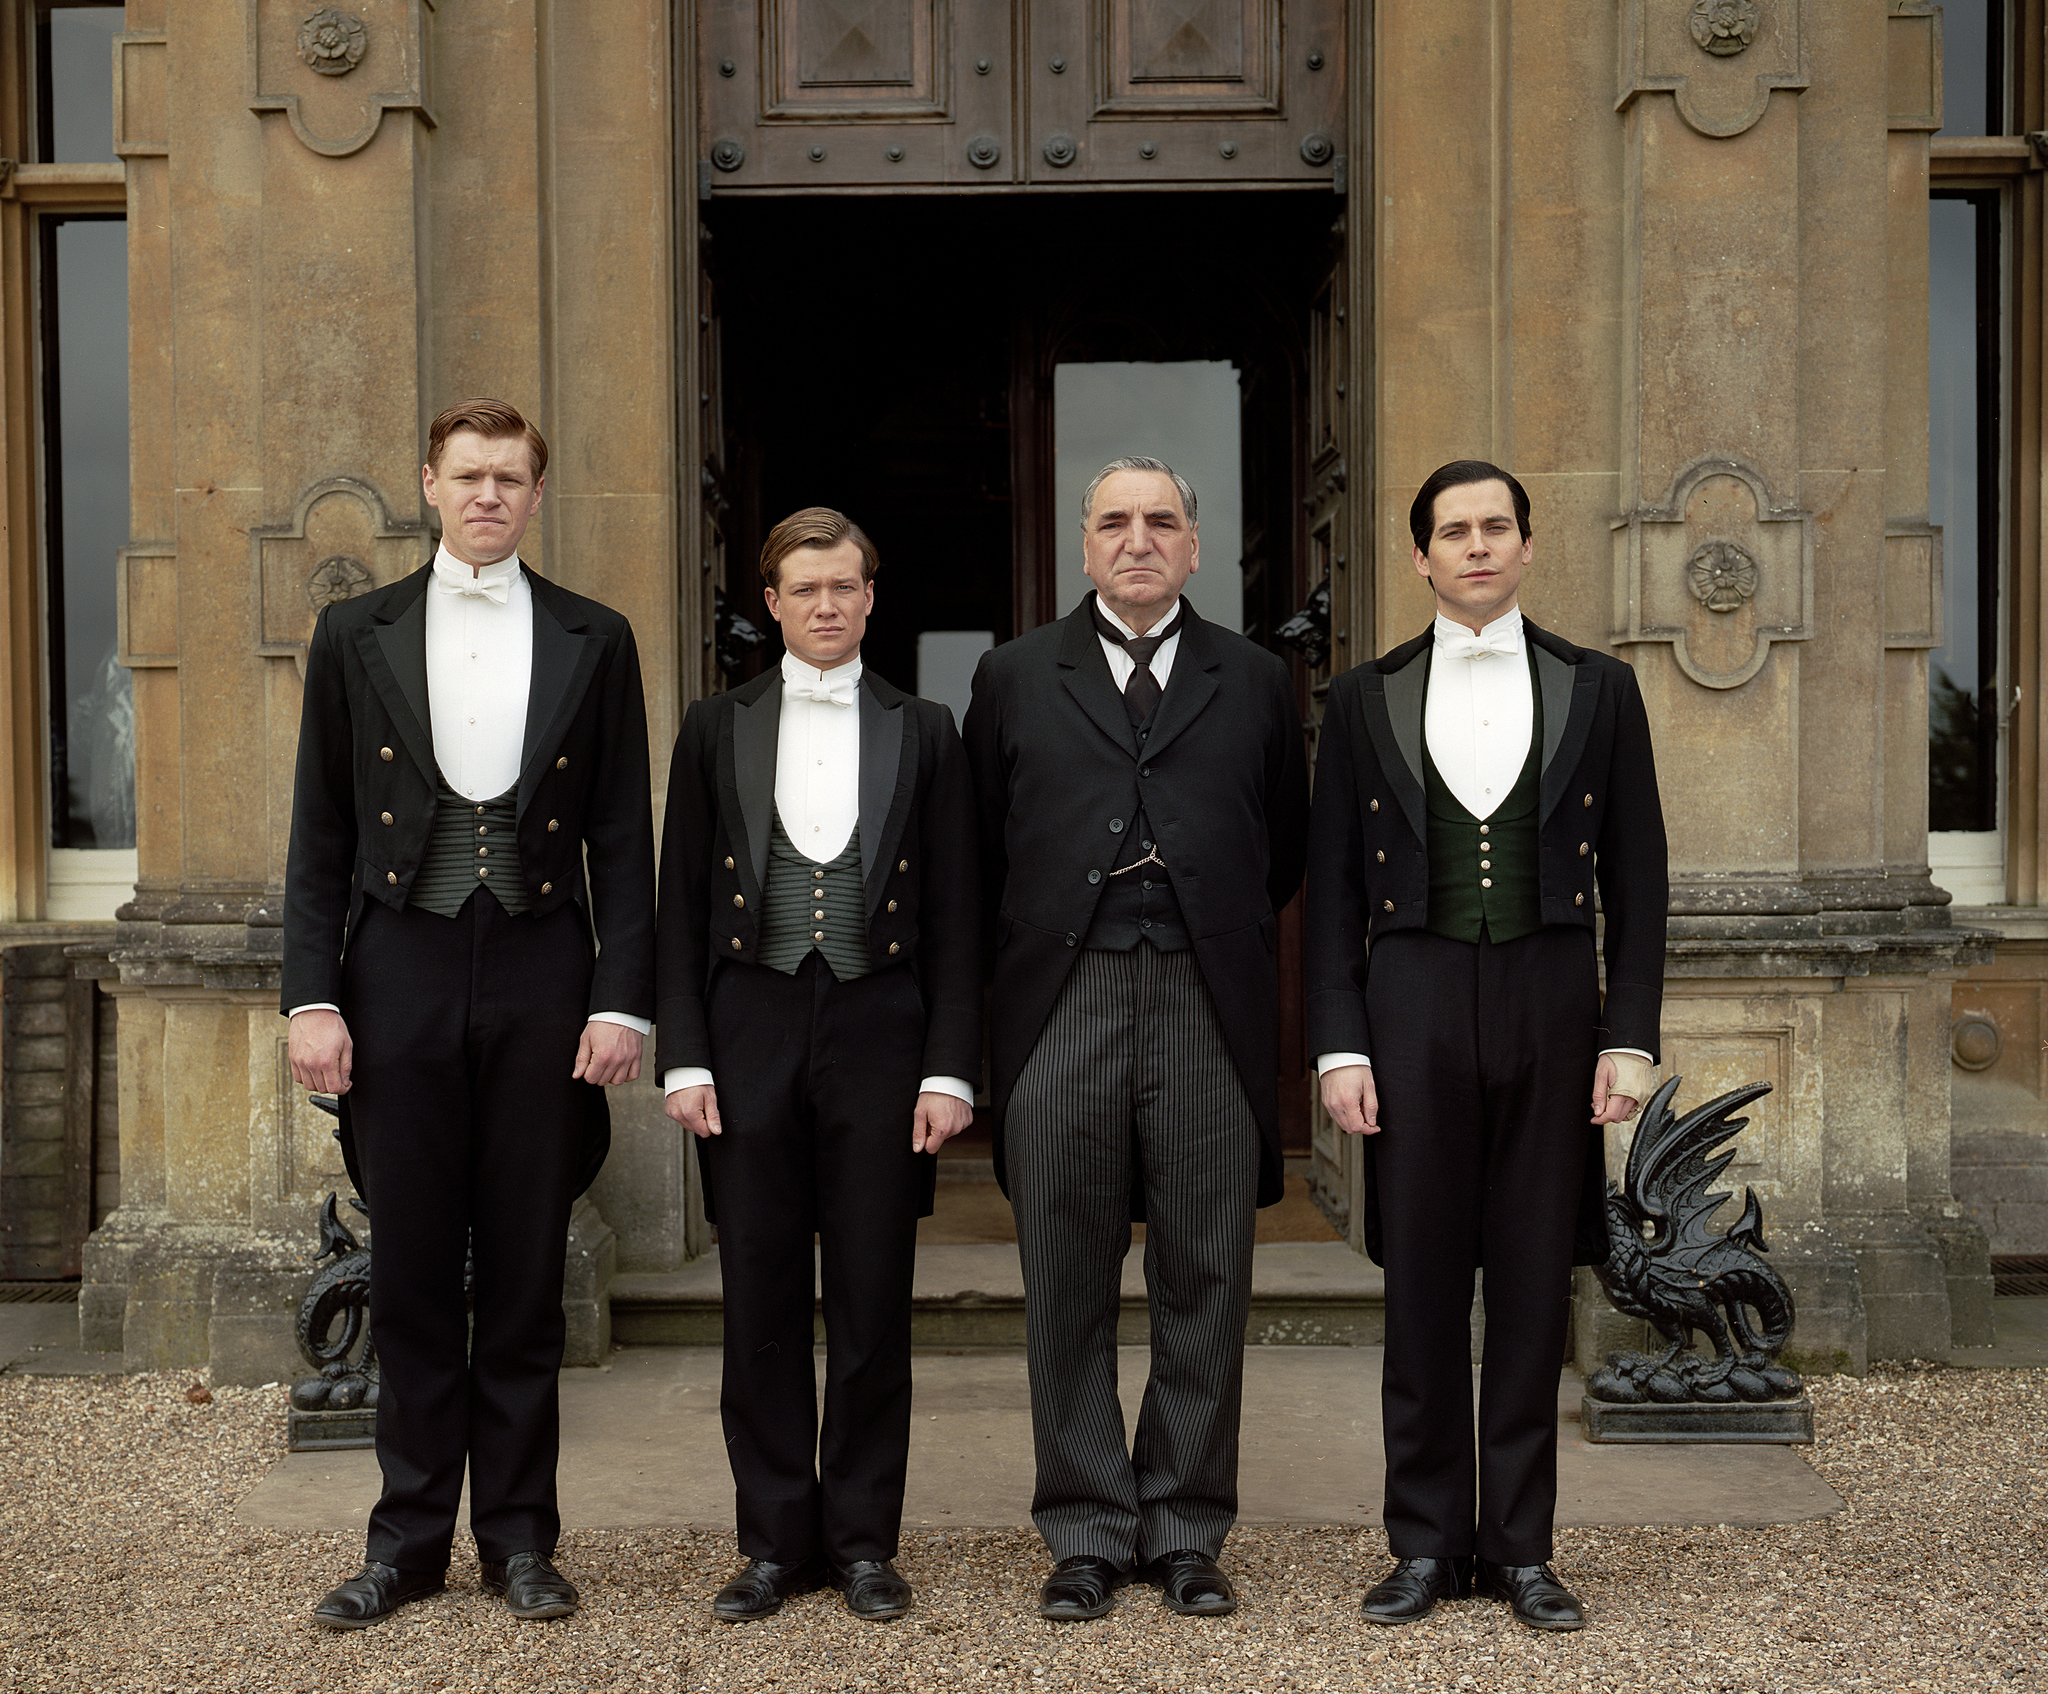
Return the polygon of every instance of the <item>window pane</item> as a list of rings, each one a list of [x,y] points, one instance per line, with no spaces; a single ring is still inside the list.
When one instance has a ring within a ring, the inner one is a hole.
[[[127,538],[129,503],[125,223],[119,219],[49,219],[45,227],[44,311],[55,323],[45,337],[45,458],[49,479],[46,504],[49,551],[49,652],[53,785],[52,846],[62,848],[129,848],[135,844],[133,712],[129,673],[116,660],[115,556]]]
[[[1996,829],[1997,537],[1995,503],[1998,318],[1995,293],[1997,197],[1939,198],[1930,203],[1930,517],[1943,530],[1943,646],[1930,655],[1930,830],[1976,831]]]
[[[124,14],[120,7],[57,6],[49,10],[43,99],[45,159],[69,163],[113,160],[112,69],[113,40],[124,28]]]
[[[2003,8],[1998,0],[1944,0],[1942,15],[1943,133],[1954,135],[2003,133]]]
[[[1064,615],[1079,604],[1090,585],[1083,572],[1079,501],[1087,484],[1106,462],[1123,456],[1153,456],[1173,466],[1195,488],[1201,551],[1198,574],[1190,578],[1183,593],[1201,617],[1236,633],[1243,630],[1240,399],[1236,367],[1220,360],[1162,363],[1062,363],[1055,368],[1056,484],[1054,518],[1058,573],[1057,614]]]

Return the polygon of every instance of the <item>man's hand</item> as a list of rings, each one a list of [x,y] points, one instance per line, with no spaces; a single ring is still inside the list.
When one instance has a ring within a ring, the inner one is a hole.
[[[923,1091],[918,1097],[913,1120],[912,1141],[913,1152],[937,1153],[946,1141],[966,1130],[972,1124],[973,1110],[971,1104],[951,1094],[940,1091]]]
[[[671,1119],[701,1139],[719,1135],[722,1131],[714,1085],[706,1084],[678,1089],[665,1095],[664,1110]]]
[[[1602,1054],[1597,1061],[1591,1097],[1592,1125],[1602,1125],[1627,1121],[1635,1115],[1639,1103],[1633,1097],[1613,1092],[1617,1077],[1617,1068],[1610,1054]]]
[[[643,1038],[639,1032],[609,1021],[593,1020],[586,1024],[580,1041],[572,1077],[601,1086],[636,1081],[640,1074]]]
[[[1366,1064],[1334,1067],[1320,1078],[1323,1105],[1336,1125],[1347,1134],[1376,1134],[1380,1132],[1376,1087],[1371,1066]]]
[[[339,1012],[318,1008],[301,1012],[289,1019],[288,1056],[293,1081],[308,1091],[339,1096],[350,1091],[353,1047],[346,1023]]]

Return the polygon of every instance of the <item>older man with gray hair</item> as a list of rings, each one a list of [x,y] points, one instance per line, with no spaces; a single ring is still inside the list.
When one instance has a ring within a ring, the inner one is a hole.
[[[990,1023],[996,1172],[1015,1208],[1027,1303],[1027,1348],[1037,1469],[1033,1516],[1057,1564],[1041,1593],[1040,1614],[1059,1622],[1100,1616],[1131,1577],[1157,1583],[1174,1612],[1219,1616],[1237,1603],[1217,1560],[1236,1513],[1239,1419],[1255,1208],[1281,1198],[1275,928],[1305,866],[1307,784],[1300,709],[1288,667],[1273,654],[1198,617],[1181,592],[1200,561],[1195,496],[1187,481],[1157,459],[1126,457],[1107,465],[1083,494],[1084,569],[1095,588],[1071,615],[991,651],[978,667],[964,732],[974,776],[996,949]],[[1127,1450],[1116,1377],[1121,1274],[1134,1220],[1143,1220],[1152,1363],[1133,1446]]]

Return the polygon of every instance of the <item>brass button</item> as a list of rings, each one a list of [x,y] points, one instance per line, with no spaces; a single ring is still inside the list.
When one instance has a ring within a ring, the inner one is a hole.
[[[552,882],[544,882],[541,886],[540,892],[544,895],[551,893],[552,889]]]
[[[731,939],[731,945],[732,949],[737,951],[742,949],[742,941],[737,936]]]
[[[559,827],[558,820],[550,819],[547,825],[548,832],[553,833],[558,831]]]
[[[566,756],[560,756],[556,762],[556,770],[566,770],[569,762]]]
[[[890,900],[887,904],[886,911],[891,914],[895,913],[898,909],[898,902],[894,900]]]
[[[481,847],[477,850],[479,857],[488,857],[490,850],[488,847]]]
[[[1481,878],[1481,888],[1490,888],[1492,885],[1490,878]]]
[[[1585,897],[1583,893],[1575,894],[1574,902],[1575,906],[1583,906]]]
[[[821,942],[825,939],[823,931],[815,931],[813,937],[814,941]]]
[[[1390,899],[1383,902],[1383,909],[1388,912],[1394,911],[1394,904]]]
[[[394,824],[394,817],[390,812],[386,811],[380,814],[382,823],[388,826]]]
[[[387,873],[387,884],[396,885],[398,881],[395,873]]]
[[[487,808],[479,804],[475,809],[476,815],[481,816],[486,815]]]
[[[1369,801],[1369,810],[1375,813],[1380,809],[1378,800],[1375,798]]]
[[[900,859],[897,868],[900,873],[907,872],[909,867],[907,859]]]
[[[1377,850],[1375,856],[1376,862],[1385,863],[1385,855],[1384,850]]]
[[[1589,844],[1582,842],[1578,850],[1579,856],[1586,856],[1589,851]]]
[[[745,903],[743,894],[736,893],[732,898],[732,902],[736,909],[744,909]]]
[[[900,952],[900,944],[891,942],[888,950],[890,955],[894,956]]]
[[[1480,826],[1480,834],[1483,836],[1490,834],[1490,826],[1483,823]]]
[[[1490,860],[1482,859],[1479,866],[1484,870],[1491,870]]]
[[[731,856],[727,856],[724,860],[724,867],[727,871],[731,871],[735,869],[735,861]]]
[[[822,921],[826,913],[821,909],[815,909],[813,913],[814,921]]]
[[[490,873],[488,867],[479,867],[476,874],[481,878],[487,878]]]
[[[814,880],[822,880],[825,874],[821,868],[813,871]]]
[[[476,832],[480,836],[487,836],[489,832],[489,825],[479,825]]]
[[[1593,796],[1588,792],[1584,797],[1582,803],[1584,807],[1590,808],[1593,803]]]

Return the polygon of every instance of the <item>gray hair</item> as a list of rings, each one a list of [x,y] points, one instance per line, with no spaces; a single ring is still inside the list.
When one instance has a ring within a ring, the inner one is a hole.
[[[1082,497],[1082,518],[1084,526],[1092,512],[1093,500],[1102,483],[1113,474],[1128,471],[1139,471],[1163,474],[1172,481],[1180,497],[1189,524],[1196,522],[1196,495],[1188,480],[1163,461],[1153,457],[1132,455],[1117,458],[1105,465],[1085,487]]]

